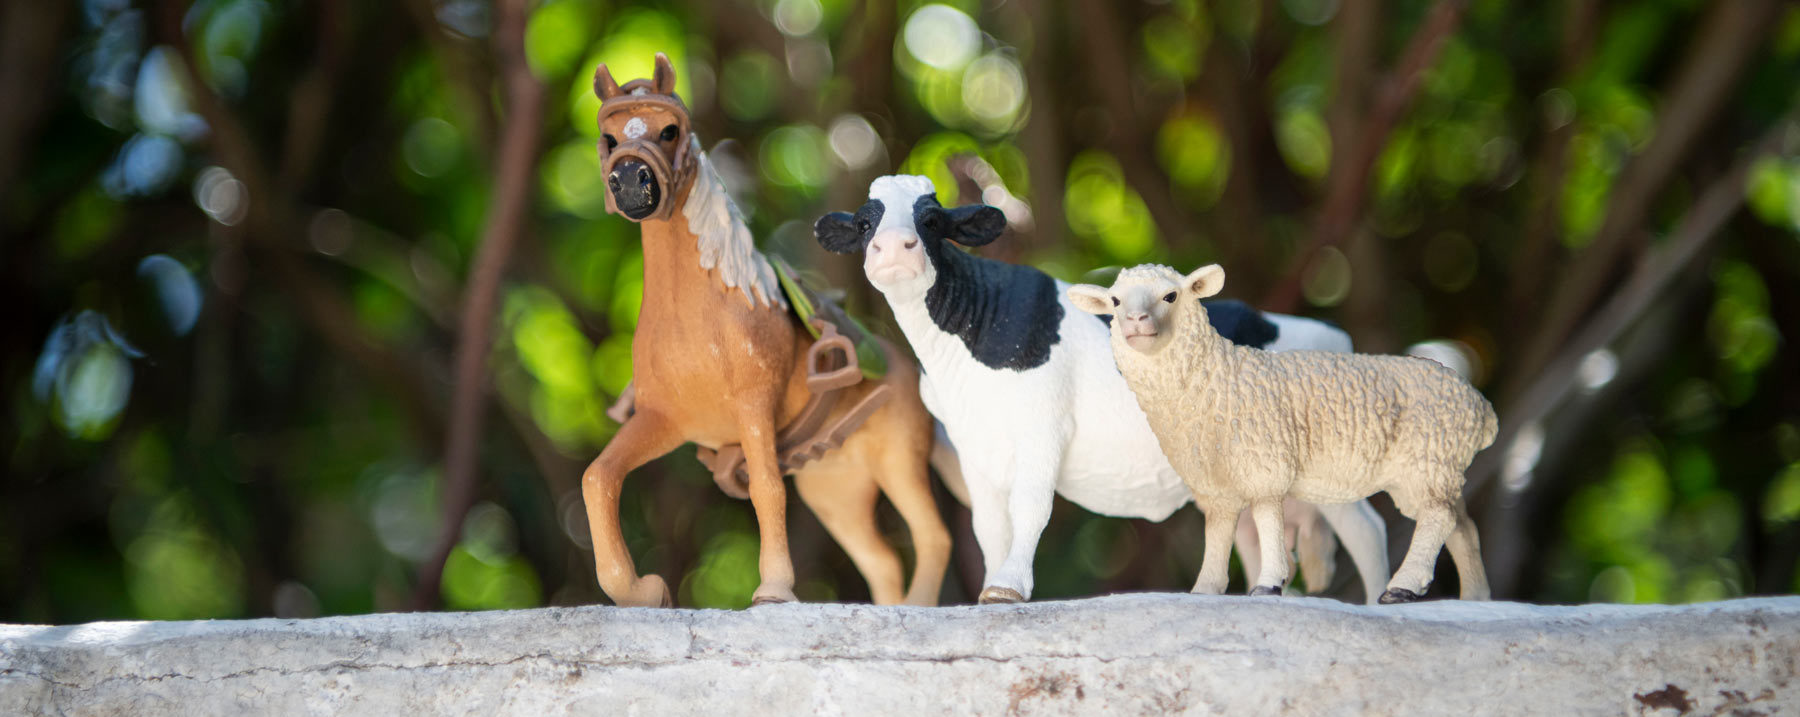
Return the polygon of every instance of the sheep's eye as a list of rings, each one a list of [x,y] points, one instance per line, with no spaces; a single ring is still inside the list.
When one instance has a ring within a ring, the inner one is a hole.
[[[1116,307],[1120,305],[1120,300],[1116,297],[1110,297],[1112,305]]]
[[[610,134],[605,134],[604,139],[607,149],[610,150],[617,148],[618,143],[615,137]]]
[[[677,138],[679,131],[676,125],[671,124],[662,129],[661,136],[661,141],[671,141]]]
[[[870,222],[866,219],[859,219],[856,222],[856,228],[859,233],[863,233],[865,234],[869,232],[871,228]]]
[[[1167,303],[1173,303],[1176,299],[1176,292],[1170,292],[1163,297],[1162,296],[1163,301]]]

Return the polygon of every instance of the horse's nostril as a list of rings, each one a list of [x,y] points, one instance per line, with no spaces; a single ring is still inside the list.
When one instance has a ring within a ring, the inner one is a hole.
[[[918,239],[911,239],[904,242],[903,248],[909,250],[916,248],[918,244]]]

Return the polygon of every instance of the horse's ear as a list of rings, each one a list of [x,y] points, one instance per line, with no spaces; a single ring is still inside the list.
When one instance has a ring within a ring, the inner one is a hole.
[[[950,221],[949,239],[965,246],[974,247],[986,245],[1000,236],[1006,227],[1006,221],[1003,212],[992,206],[977,204],[945,210]]]
[[[594,93],[603,102],[621,94],[621,90],[605,64],[601,63],[596,70],[594,82]]]
[[[854,225],[854,218],[850,213],[840,211],[824,215],[815,224],[815,238],[823,249],[838,254],[853,254],[861,251],[865,240],[862,232],[857,231]]]
[[[669,58],[663,52],[657,52],[655,56],[652,88],[655,93],[665,95],[673,95],[675,91],[675,71]]]

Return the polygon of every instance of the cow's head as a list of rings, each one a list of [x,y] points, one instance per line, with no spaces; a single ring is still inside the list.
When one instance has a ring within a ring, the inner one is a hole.
[[[869,200],[856,213],[836,212],[821,217],[815,225],[815,237],[826,250],[842,254],[864,252],[864,271],[872,285],[892,298],[902,298],[924,293],[936,281],[938,265],[948,251],[955,251],[946,241],[970,247],[985,245],[1000,236],[1007,224],[1002,211],[988,205],[971,205],[947,210],[938,203],[934,185],[926,176],[896,175],[878,178],[871,184]]]

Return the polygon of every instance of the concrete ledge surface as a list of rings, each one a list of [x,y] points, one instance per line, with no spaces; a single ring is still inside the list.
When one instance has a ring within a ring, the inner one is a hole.
[[[339,714],[409,715],[516,714],[1137,714],[1350,715],[1373,714],[1800,714],[1800,598],[1761,598],[1683,606],[1539,606],[1451,601],[1371,608],[1319,599],[1134,594],[1009,606],[921,608],[823,604],[777,605],[743,611],[563,608],[483,613],[387,614],[302,620],[95,623],[69,626],[0,626],[0,714],[140,715]]]

